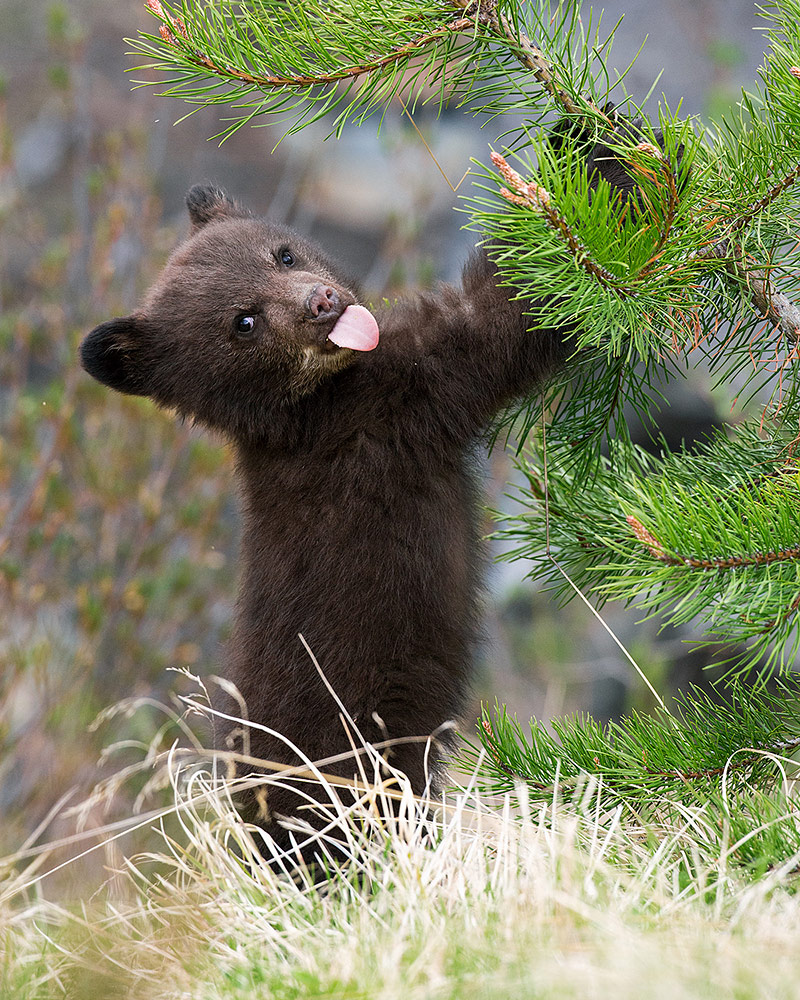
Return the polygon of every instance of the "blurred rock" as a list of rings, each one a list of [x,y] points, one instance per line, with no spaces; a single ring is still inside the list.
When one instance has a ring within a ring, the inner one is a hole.
[[[14,168],[18,184],[21,188],[26,189],[52,180],[66,164],[74,138],[69,124],[63,117],[44,111],[15,139],[14,160]]]

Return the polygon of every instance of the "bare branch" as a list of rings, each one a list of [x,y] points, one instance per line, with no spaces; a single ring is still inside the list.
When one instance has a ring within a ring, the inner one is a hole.
[[[765,269],[737,264],[737,270],[742,276],[750,291],[752,300],[761,313],[773,323],[789,339],[800,342],[800,309],[797,304],[775,288],[769,275],[769,271]]]

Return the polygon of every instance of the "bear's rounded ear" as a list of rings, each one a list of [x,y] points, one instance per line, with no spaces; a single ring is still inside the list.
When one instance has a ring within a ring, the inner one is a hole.
[[[196,184],[190,189],[186,197],[186,203],[194,231],[201,228],[211,221],[228,217],[244,217],[249,214],[235,203],[224,191],[213,185]]]
[[[146,326],[144,321],[134,316],[130,316],[111,320],[98,326],[87,335],[80,346],[80,357],[83,368],[96,380],[122,393],[137,395],[148,395],[147,375],[140,357],[142,336]]]

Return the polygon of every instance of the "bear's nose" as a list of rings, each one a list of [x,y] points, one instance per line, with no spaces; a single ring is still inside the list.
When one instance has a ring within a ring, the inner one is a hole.
[[[319,284],[311,291],[306,301],[306,306],[307,314],[314,319],[324,317],[331,312],[338,311],[339,302],[339,298],[338,294],[334,288],[330,286]]]

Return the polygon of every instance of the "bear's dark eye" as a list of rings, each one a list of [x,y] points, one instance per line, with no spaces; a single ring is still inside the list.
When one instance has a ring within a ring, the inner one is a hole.
[[[256,326],[256,317],[253,315],[244,315],[237,318],[235,325],[236,332],[241,336],[247,337],[252,335]]]
[[[295,259],[292,253],[288,249],[284,249],[279,252],[279,258],[282,264],[287,267],[291,267],[295,264]]]

